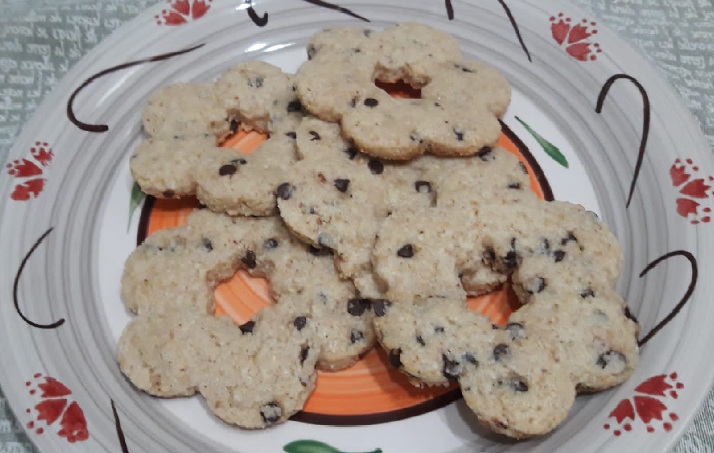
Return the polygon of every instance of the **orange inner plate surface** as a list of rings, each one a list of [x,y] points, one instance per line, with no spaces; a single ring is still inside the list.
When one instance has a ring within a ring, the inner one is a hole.
[[[375,348],[350,368],[337,372],[319,372],[315,390],[305,405],[303,412],[331,416],[350,416],[371,415],[405,410],[424,403],[453,390],[456,386],[427,388],[420,389],[410,384],[405,376],[389,365],[387,357],[380,348]],[[264,279],[252,277],[240,270],[234,277],[218,286],[215,292],[216,304],[215,316],[227,315],[239,324],[246,322],[259,310],[273,303],[269,294],[268,282]],[[199,203],[194,199],[156,200],[151,212],[146,233],[150,235],[158,230],[183,225],[190,213]],[[517,302],[509,286],[505,285],[502,289],[489,294],[468,299],[468,305],[471,310],[488,316],[494,324],[505,324]],[[267,138],[264,134],[240,131],[222,145],[247,155]],[[502,134],[498,144],[517,156],[525,166],[531,176],[531,190],[542,199],[544,195],[531,167],[518,148],[506,135]],[[404,97],[418,97],[418,92],[389,87],[393,95]]]

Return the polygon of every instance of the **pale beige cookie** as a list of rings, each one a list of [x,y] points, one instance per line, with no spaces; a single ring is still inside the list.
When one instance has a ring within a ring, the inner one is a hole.
[[[332,256],[314,251],[291,236],[278,218],[238,218],[214,213],[206,209],[194,211],[189,217],[185,226],[156,232],[134,251],[127,260],[122,280],[122,298],[129,309],[140,315],[152,316],[156,313],[179,310],[203,314],[213,312],[214,302],[213,292],[218,283],[232,276],[238,269],[244,269],[253,275],[266,277],[270,281],[272,295],[278,304],[298,307],[318,320],[312,328],[322,351],[319,359],[321,369],[339,369],[349,366],[374,344],[374,334],[371,325],[372,311],[352,307],[357,296],[352,283],[339,278],[334,268]]]
[[[376,313],[375,326],[380,335],[380,342],[387,351],[390,364],[405,373],[415,385],[446,385],[455,379],[459,382],[463,396],[480,421],[490,429],[517,438],[547,433],[566,416],[574,400],[575,390],[567,370],[554,361],[550,346],[543,341],[521,341],[525,328],[512,324],[506,329],[495,329],[486,317],[468,311],[463,299],[427,298],[408,303],[382,301],[374,304]]]
[[[544,341],[507,341],[496,345],[493,350],[478,367],[465,366],[458,380],[465,401],[481,423],[491,430],[518,439],[546,434],[566,418],[574,402],[576,392],[566,369],[551,356]]]
[[[500,134],[500,125],[497,118],[504,113],[510,101],[510,88],[507,82],[497,71],[480,63],[463,60],[458,44],[453,37],[424,25],[408,23],[397,25],[380,32],[366,32],[358,30],[330,29],[317,34],[308,45],[309,61],[301,66],[297,75],[297,92],[302,103],[309,112],[324,120],[341,122],[343,136],[355,143],[364,152],[374,156],[398,160],[407,160],[426,152],[441,155],[473,155],[483,147],[495,145]],[[374,84],[375,79],[386,82],[401,80],[421,90],[421,99],[395,99]],[[356,39],[340,39],[346,36]]]
[[[468,193],[462,198],[448,197],[449,207],[436,207],[396,212],[383,222],[373,253],[373,267],[389,301],[375,308],[377,333],[381,344],[391,351],[400,350],[400,366],[407,375],[426,384],[444,383],[447,378],[458,379],[467,402],[480,421],[499,433],[519,438],[542,434],[554,429],[568,413],[575,392],[600,390],[622,383],[631,375],[638,362],[637,325],[627,314],[625,303],[613,288],[622,260],[619,245],[610,231],[592,214],[580,206],[562,202],[546,202],[527,196],[490,202]],[[465,303],[464,274],[509,276],[523,306],[511,316],[506,330],[487,331],[488,322],[469,312]],[[464,337],[471,350],[465,360]],[[438,369],[457,371],[444,373],[440,381]],[[478,362],[478,367],[468,366],[472,357]],[[439,335],[427,326],[439,325]]]
[[[165,134],[145,141],[135,150],[131,162],[132,175],[144,192],[159,198],[176,198],[196,195],[200,201],[214,211],[247,216],[266,216],[276,214],[274,194],[275,185],[289,166],[295,162],[295,131],[303,115],[302,108],[294,90],[294,77],[267,63],[253,61],[238,65],[224,73],[215,84],[180,85],[182,89],[197,96],[210,88],[223,117],[228,118],[231,133],[240,128],[270,134],[270,138],[249,155],[217,147],[218,140],[210,141],[214,135],[200,123],[193,123],[192,135]],[[157,117],[160,113],[182,117],[179,113],[165,112],[158,108],[159,103],[151,101],[145,113],[151,118]],[[161,99],[179,90],[175,87],[167,87],[155,96]],[[166,101],[161,107],[191,108]],[[168,118],[164,128],[174,127]],[[158,123],[158,119],[150,119],[149,124]],[[151,130],[146,128],[147,134],[151,135]]]
[[[290,125],[291,119],[300,118],[302,107],[295,93],[295,80],[292,74],[285,73],[279,68],[268,63],[260,61],[250,61],[241,64],[225,72],[218,80],[216,84],[216,90],[229,117],[239,122],[241,128],[247,130],[256,130],[260,132],[275,132],[280,131],[281,123],[288,123],[287,128],[294,128],[294,123]]]
[[[142,123],[147,136],[156,139],[188,139],[194,137],[201,137],[207,134],[213,135],[217,142],[228,136],[231,132],[231,122],[222,104],[215,85],[210,83],[177,83],[161,88],[150,95],[142,115]]]
[[[125,329],[119,341],[118,360],[122,371],[139,388],[153,395],[169,397],[190,395],[197,390],[206,398],[209,408],[225,421],[247,428],[259,428],[282,422],[301,408],[314,387],[315,369],[338,370],[350,366],[375,343],[371,301],[357,298],[353,284],[338,278],[332,256],[309,247],[293,238],[278,218],[248,218],[232,217],[202,209],[189,214],[186,225],[154,233],[132,253],[126,263],[122,283],[122,296],[126,305],[138,315]],[[276,304],[264,309],[243,325],[237,327],[230,319],[212,317],[215,286],[239,270],[267,278]]]
[[[194,175],[198,162],[205,158],[208,152],[216,150],[214,137],[207,134],[185,139],[158,139],[150,138],[144,141],[135,149],[130,162],[130,168],[132,176],[144,193],[159,198],[172,198],[184,196],[195,193],[196,187],[196,179]]]
[[[339,128],[333,124],[306,117],[298,130],[298,154],[304,159],[295,165],[287,180],[279,186],[278,201],[281,215],[293,232],[303,240],[317,247],[325,247],[335,251],[336,264],[342,276],[353,280],[362,297],[379,298],[382,291],[372,272],[371,251],[382,221],[394,211],[427,207],[439,202],[449,207],[466,196],[469,200],[495,199],[504,202],[521,197],[533,196],[528,189],[528,178],[516,157],[501,148],[485,151],[474,157],[464,158],[440,158],[425,156],[407,163],[390,163],[365,156],[339,136]],[[463,277],[468,292],[474,294],[488,291],[505,281],[504,277],[489,270],[476,274],[468,272]],[[455,212],[450,221],[456,222],[461,212]],[[444,271],[435,264],[436,272]]]
[[[216,212],[224,212],[231,215],[258,216],[269,216],[277,213],[275,194],[276,187],[283,181],[296,161],[295,152],[295,140],[290,136],[278,133],[263,143],[249,155],[244,155],[233,150],[216,148],[205,153],[193,169],[193,174],[197,182],[196,195],[199,200],[210,209]]]
[[[218,416],[227,422],[246,428],[262,428],[282,422],[301,409],[314,388],[316,376],[315,369],[319,351],[312,335],[304,327],[314,321],[288,306],[277,305],[264,309],[251,327],[237,326],[229,319],[180,310],[147,316],[139,316],[128,325],[119,342],[118,359],[121,369],[138,388],[152,395],[166,397],[187,396],[199,391],[206,399],[208,407]]]
[[[198,384],[198,390],[206,399],[207,406],[221,419],[244,428],[263,428],[284,422],[303,407],[314,388],[316,377],[315,367],[320,353],[316,338],[306,328],[316,321],[293,307],[279,305],[263,309],[249,331],[243,326],[244,333],[235,325],[221,329],[212,327],[207,333],[214,343],[212,347],[195,358],[195,366],[191,373]],[[208,324],[218,325],[219,321],[212,321]]]
[[[138,314],[184,309],[190,309],[202,313],[213,313],[213,289],[222,281],[230,277],[241,267],[247,266],[241,260],[249,251],[262,250],[264,240],[272,235],[285,235],[278,221],[249,218],[239,219],[213,213],[207,210],[196,210],[189,217],[185,226],[158,231],[146,239],[127,259],[122,278],[122,299],[129,309]]]

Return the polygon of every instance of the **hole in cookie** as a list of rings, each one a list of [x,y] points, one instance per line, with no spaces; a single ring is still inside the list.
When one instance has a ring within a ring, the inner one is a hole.
[[[413,87],[407,83],[401,80],[391,83],[387,82],[383,82],[376,80],[375,85],[395,98],[416,99],[421,99],[421,89]]]
[[[320,372],[315,390],[302,412],[293,417],[304,422],[337,425],[343,424],[358,425],[392,421],[429,412],[460,398],[460,392],[456,386],[418,389],[410,384],[407,377],[391,365],[389,354],[380,348],[375,348],[352,367],[338,372]],[[219,286],[215,291],[216,315],[231,317],[246,332],[253,326],[245,323],[256,313],[272,303],[269,286],[264,279],[250,277],[245,271],[240,271],[233,278]],[[137,241],[141,243],[145,237],[158,230],[182,225],[192,210],[198,207],[196,199],[155,200],[149,197],[143,208]],[[517,297],[508,283],[492,292],[482,296],[469,298],[468,303],[470,309],[488,316],[494,324],[506,327],[510,314],[519,308]],[[549,187],[535,161],[520,140],[506,128],[499,144],[518,156],[531,177],[531,188],[540,198],[553,199]],[[222,145],[248,154],[266,139],[266,135],[239,130]],[[385,302],[370,301],[383,313],[389,310]],[[606,365],[615,366],[614,353],[602,358]],[[518,325],[507,327],[512,336],[522,335]],[[267,240],[263,248],[279,247],[276,241]],[[354,331],[349,338],[361,342],[361,332]],[[361,302],[350,307],[357,314],[363,309]],[[415,184],[414,191],[426,190],[426,184]],[[595,358],[593,366],[599,366]],[[265,413],[270,418],[270,410]]]

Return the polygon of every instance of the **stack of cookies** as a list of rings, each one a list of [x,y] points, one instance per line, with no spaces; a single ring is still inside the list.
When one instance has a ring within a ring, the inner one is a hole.
[[[122,282],[122,299],[135,316],[120,338],[118,356],[121,371],[142,391],[167,398],[201,393],[216,416],[243,428],[261,428],[280,423],[299,411],[315,386],[316,370],[336,371],[350,366],[377,343],[388,352],[389,361],[418,386],[457,383],[477,419],[492,430],[518,439],[548,433],[566,418],[577,393],[614,387],[628,378],[638,362],[637,323],[613,288],[623,259],[615,236],[594,215],[576,204],[540,200],[531,192],[527,170],[514,155],[496,146],[500,133],[499,120],[510,104],[510,88],[505,78],[489,66],[464,58],[453,36],[410,22],[379,31],[351,28],[328,29],[314,35],[307,48],[308,59],[294,76],[264,62],[247,62],[227,71],[215,83],[171,85],[150,96],[142,120],[147,137],[131,157],[131,172],[144,192],[159,198],[196,197],[205,208],[194,210],[185,226],[153,233],[127,260]],[[268,279],[275,303],[241,326],[213,314],[213,289],[240,269]],[[467,308],[466,296],[488,293],[509,281],[523,306],[502,327]],[[217,146],[239,128],[267,133],[269,138],[248,156]],[[374,83],[402,82],[420,91],[419,99],[397,99]]]

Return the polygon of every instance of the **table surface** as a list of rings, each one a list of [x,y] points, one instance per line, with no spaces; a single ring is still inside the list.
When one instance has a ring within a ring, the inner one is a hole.
[[[22,126],[30,117],[43,98],[66,72],[85,54],[121,25],[158,1],[150,0],[0,0],[0,167],[4,164],[9,151]],[[714,150],[714,0],[574,0],[577,4],[590,10],[597,17],[643,53],[677,90],[698,121]],[[674,453],[714,452],[714,391],[711,391],[695,419],[674,449]],[[37,451],[14,416],[0,389],[0,453],[29,453]],[[53,54],[45,59],[32,53],[34,43],[52,44]],[[22,30],[46,29],[50,22],[53,30],[63,30],[67,33],[55,33],[52,38],[37,33],[27,34]],[[18,62],[39,60],[44,64],[23,66]]]

